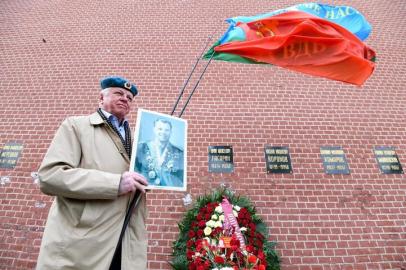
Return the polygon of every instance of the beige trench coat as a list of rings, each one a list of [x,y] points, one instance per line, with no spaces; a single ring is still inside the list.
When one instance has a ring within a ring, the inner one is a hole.
[[[58,130],[39,169],[40,185],[41,191],[46,194],[55,196],[55,200],[51,206],[41,245],[37,266],[37,270],[63,270],[67,269],[88,270],[108,270],[121,231],[127,207],[133,195],[117,196],[121,174],[129,168],[129,159],[119,138],[97,113],[88,116],[70,117],[65,120]],[[142,196],[132,216],[123,240],[122,251],[122,270],[141,269],[146,269],[147,257],[147,234],[145,226],[146,210],[145,195]]]

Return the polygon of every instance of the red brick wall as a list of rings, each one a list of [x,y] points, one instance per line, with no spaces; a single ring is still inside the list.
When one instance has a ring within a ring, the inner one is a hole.
[[[355,0],[351,1],[323,1],[337,5],[344,4],[353,6],[363,12],[373,26],[373,33],[366,42],[378,53],[375,73],[361,88],[296,73],[276,67],[247,65],[213,61],[183,116],[189,123],[188,146],[188,191],[194,198],[224,183],[252,200],[270,229],[271,240],[278,242],[277,249],[282,259],[282,269],[406,269],[406,184],[404,175],[384,175],[379,172],[372,150],[374,146],[394,146],[401,162],[406,166],[405,130],[406,72],[406,1]],[[169,114],[180,89],[209,35],[216,39],[227,29],[224,18],[240,15],[251,15],[293,5],[297,1],[245,1],[241,0],[213,1],[182,0],[164,1],[51,1],[15,0],[0,2],[0,147],[11,141],[20,141],[25,146],[15,169],[0,169],[0,269],[34,269],[44,226],[52,198],[41,194],[31,172],[36,172],[58,125],[66,116],[92,113],[97,106],[98,80],[105,75],[116,74],[127,77],[138,84],[141,91],[135,106]],[[152,191],[148,194],[149,208],[149,269],[167,269],[172,241],[178,236],[177,224],[185,211],[182,200],[184,193]],[[266,174],[263,153],[264,144],[289,146],[293,168],[293,174]],[[208,174],[207,151],[208,145],[233,145],[236,171],[230,174]],[[351,175],[325,175],[318,150],[325,145],[341,146],[345,150]],[[134,128],[136,115],[135,109],[130,118]]]

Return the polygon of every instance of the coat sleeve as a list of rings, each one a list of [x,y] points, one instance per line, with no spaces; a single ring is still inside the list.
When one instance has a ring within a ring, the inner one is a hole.
[[[47,195],[61,196],[76,199],[115,199],[118,195],[118,191],[121,175],[93,169],[85,169],[79,167],[81,159],[82,150],[80,141],[72,118],[68,118],[59,127],[39,169],[40,190]]]

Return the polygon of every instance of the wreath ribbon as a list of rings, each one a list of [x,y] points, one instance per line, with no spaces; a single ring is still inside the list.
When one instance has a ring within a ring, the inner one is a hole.
[[[236,218],[233,213],[232,206],[228,200],[227,198],[223,198],[221,205],[223,210],[225,219],[224,220],[224,227],[227,231],[231,228],[233,228],[237,238],[239,240],[240,244],[240,248],[245,251],[245,241],[243,236],[241,232]]]

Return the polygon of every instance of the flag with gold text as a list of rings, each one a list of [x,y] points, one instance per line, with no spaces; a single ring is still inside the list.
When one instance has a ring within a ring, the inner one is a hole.
[[[374,69],[375,52],[365,44],[352,32],[345,27],[307,12],[292,10],[283,10],[283,12],[275,11],[275,15],[268,16],[261,15],[250,17],[235,17],[231,23],[231,26],[219,41],[206,53],[205,58],[235,62],[276,65],[299,72],[357,85],[362,85],[372,73]],[[367,25],[361,23],[364,27],[363,37],[366,38],[369,34]],[[340,15],[329,15],[333,18],[338,18]],[[363,28],[358,25],[353,30]],[[345,10],[337,14],[345,14]],[[356,14],[347,11],[347,13]]]
[[[270,64],[312,75],[345,82],[357,85],[362,85],[372,73],[374,69],[375,52],[361,41],[367,38],[371,31],[371,27],[362,14],[353,8],[346,6],[330,6],[321,4],[307,3],[267,13],[249,17],[235,17],[225,20],[231,24],[229,28],[204,56],[207,59],[211,57],[216,60],[254,64]]]

